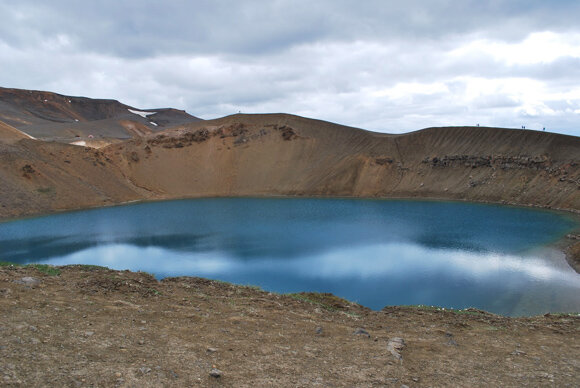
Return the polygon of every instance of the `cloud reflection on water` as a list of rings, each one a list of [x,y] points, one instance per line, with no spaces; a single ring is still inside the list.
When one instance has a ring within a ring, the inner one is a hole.
[[[444,286],[445,282],[458,280],[472,282],[494,283],[509,276],[511,282],[554,282],[576,289],[580,288],[580,278],[570,268],[557,268],[543,258],[452,250],[435,250],[412,244],[390,243],[327,251],[314,255],[298,256],[285,260],[263,258],[241,259],[219,251],[186,253],[155,247],[143,247],[125,244],[104,245],[51,260],[51,264],[96,264],[118,269],[140,270],[153,273],[158,277],[190,275],[214,278],[236,277],[238,282],[244,283],[244,278],[257,274],[270,274],[269,276],[280,276],[287,280],[291,278],[306,278],[340,282],[356,281],[364,284],[364,280],[381,278],[386,282],[407,278],[435,278]]]

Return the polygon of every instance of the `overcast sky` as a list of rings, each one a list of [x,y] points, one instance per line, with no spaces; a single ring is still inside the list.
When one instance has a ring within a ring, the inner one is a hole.
[[[354,0],[169,1],[123,0],[80,1],[74,0],[0,0],[0,86],[51,91],[71,95],[116,99],[138,108],[175,107],[207,120],[234,113],[286,112],[383,132],[400,133],[431,126],[452,125],[479,125],[540,129],[580,136],[580,1],[496,0],[426,0],[422,1]]]

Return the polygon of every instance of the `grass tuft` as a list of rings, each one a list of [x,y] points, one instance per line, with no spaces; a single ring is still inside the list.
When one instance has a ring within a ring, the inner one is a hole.
[[[263,290],[260,286],[256,285],[244,285],[240,287],[244,287],[244,288],[256,291],[263,291]]]
[[[9,262],[0,261],[0,267],[21,267],[21,265]]]
[[[60,269],[51,265],[43,264],[31,264],[24,266],[27,267],[32,267],[43,273],[44,273],[50,276],[57,276],[61,274],[61,273]]]
[[[433,306],[418,304],[420,305],[412,305],[400,306],[405,307],[412,308],[420,310],[436,312],[449,312],[457,314],[474,315],[480,316],[483,315],[491,315],[488,312],[481,310],[473,308],[458,309],[435,306]]]
[[[35,190],[39,193],[45,194],[49,194],[53,192],[53,188],[49,187],[42,187]]]
[[[94,265],[87,264],[83,264],[78,266],[83,270],[88,271],[95,271],[108,270],[110,269],[104,266]]]
[[[61,274],[60,268],[51,265],[45,264],[28,264],[24,265],[16,263],[6,262],[0,262],[0,267],[17,268],[34,268],[39,271],[45,274],[52,276],[57,276]]]
[[[347,300],[328,293],[304,292],[299,293],[291,293],[286,295],[294,299],[305,302],[319,306],[326,310],[334,312],[341,311],[355,304]]]

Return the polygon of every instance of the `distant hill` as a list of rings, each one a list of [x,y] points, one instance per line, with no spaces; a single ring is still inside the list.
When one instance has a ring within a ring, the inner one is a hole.
[[[183,111],[171,108],[149,109],[142,110],[126,105],[114,100],[67,96],[50,92],[16,89],[0,88],[0,120],[9,125],[36,138],[44,140],[54,140],[64,142],[84,141],[93,142],[99,141],[107,143],[111,140],[126,139],[162,130],[173,126],[202,120]]]

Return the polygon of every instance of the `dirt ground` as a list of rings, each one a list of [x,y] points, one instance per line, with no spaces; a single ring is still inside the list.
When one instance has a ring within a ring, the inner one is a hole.
[[[173,386],[280,387],[343,386],[353,387],[530,386],[580,386],[580,315],[550,315],[528,318],[506,318],[475,310],[445,311],[427,307],[388,307],[381,311],[373,311],[327,294],[277,295],[254,288],[195,278],[169,278],[159,282],[146,273],[110,270],[92,266],[45,267],[2,266],[0,272],[0,386],[141,387]]]

